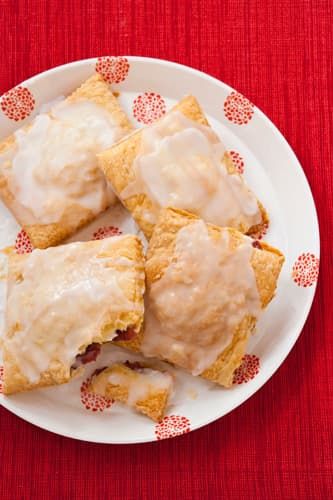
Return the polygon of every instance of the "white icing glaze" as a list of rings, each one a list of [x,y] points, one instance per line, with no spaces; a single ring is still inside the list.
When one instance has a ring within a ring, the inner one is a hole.
[[[16,210],[20,212],[21,221],[26,224],[42,223],[46,224],[59,221],[65,209],[74,204],[90,210],[95,214],[105,209],[114,199],[114,195],[97,165],[96,154],[110,146],[123,136],[123,131],[117,124],[110,113],[101,106],[89,100],[81,100],[73,102],[66,100],[54,104],[48,113],[39,114],[29,127],[19,129],[15,134],[15,145],[0,156],[0,168],[7,179],[9,188],[15,199]]]
[[[47,102],[42,104],[39,109],[38,112],[38,114],[45,113],[49,113],[56,104],[65,100],[67,98],[63,95],[59,95],[50,101]]]
[[[100,338],[100,332],[110,312],[131,310],[136,306],[128,299],[122,290],[131,285],[138,275],[133,263],[123,257],[117,259],[107,256],[106,252],[120,239],[126,236],[120,236],[95,242],[90,247],[83,243],[74,243],[45,250],[34,250],[23,264],[22,279],[9,287],[6,313],[7,331],[17,328],[15,335],[6,339],[6,348],[14,357],[23,374],[33,383],[38,381],[42,372],[50,368],[51,364],[58,361],[70,368],[77,354],[86,346],[96,341],[111,340],[117,335],[112,330],[107,337]],[[120,264],[122,268],[116,269]]]
[[[150,395],[160,391],[171,390],[172,382],[172,377],[167,373],[163,373],[149,368],[145,368],[141,371],[135,371],[133,376],[129,376],[125,373],[113,372],[107,378],[107,382],[116,385],[127,387],[128,391],[128,395],[127,404],[130,406],[134,406],[139,401],[145,400]]]
[[[177,235],[174,254],[162,277],[151,285],[146,298],[145,333],[141,349],[144,355],[160,357],[188,370],[194,375],[198,375],[214,363],[220,353],[230,344],[236,327],[247,314],[256,318],[260,315],[261,305],[254,272],[250,261],[253,250],[250,238],[244,237],[244,242],[232,251],[229,246],[229,232],[223,229],[217,241],[209,236],[207,227],[203,221],[197,221],[181,229]]]
[[[261,215],[256,198],[247,187],[239,174],[228,174],[226,167],[222,161],[225,150],[219,139],[211,129],[186,118],[180,111],[172,111],[159,121],[143,130],[140,153],[133,163],[135,178],[120,194],[122,199],[126,199],[136,194],[145,193],[154,204],[155,209],[170,206],[187,210],[198,215],[207,221],[222,226],[237,226],[241,223],[246,229],[261,222]],[[144,215],[145,220],[155,223],[154,215],[148,216]]]

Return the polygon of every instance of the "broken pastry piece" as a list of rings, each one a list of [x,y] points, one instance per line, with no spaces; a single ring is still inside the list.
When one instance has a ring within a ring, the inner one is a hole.
[[[246,234],[252,234],[258,231],[269,222],[265,209],[246,185],[241,175],[237,172],[231,159],[220,140],[211,128],[196,99],[191,95],[181,100],[170,112],[150,126],[140,130],[119,142],[110,149],[98,155],[99,164],[122,202],[131,213],[147,238],[150,239],[160,208],[170,206],[188,211],[197,215],[206,221],[217,225],[233,227]]]
[[[73,376],[82,372],[84,364],[95,360],[103,343],[111,341],[124,331],[130,331],[135,335],[140,331],[143,320],[144,267],[141,241],[136,236],[124,235],[96,241],[75,243],[42,250],[35,250],[30,254],[9,256],[8,288],[6,310],[6,329],[3,342],[4,360],[4,393],[9,394],[35,388],[68,382]]]
[[[0,197],[27,233],[34,247],[45,248],[55,245],[71,235],[81,227],[92,220],[115,201],[114,195],[97,165],[96,153],[100,152],[109,147],[129,132],[132,127],[109,86],[98,74],[90,78],[69,97],[52,105],[49,111],[36,116],[31,123],[18,130],[11,136],[0,143]]]
[[[233,372],[240,365],[249,338],[255,327],[258,317],[274,296],[280,271],[285,259],[280,251],[263,242],[258,243],[232,228],[222,228],[209,224],[187,212],[169,208],[162,211],[149,244],[146,265],[145,329],[135,339],[119,343],[124,347],[139,351],[147,357],[161,358],[183,368],[196,376],[201,376],[226,387],[232,386]]]
[[[154,369],[137,362],[127,362],[125,363],[117,363],[107,368],[96,371],[91,381],[90,390],[95,393],[125,404],[146,415],[156,421],[160,421],[163,417],[168,401],[173,389],[173,381],[172,377],[169,373]]]

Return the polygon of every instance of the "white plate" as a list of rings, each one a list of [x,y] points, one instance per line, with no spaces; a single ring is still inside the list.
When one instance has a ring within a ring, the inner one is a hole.
[[[220,136],[228,150],[238,153],[238,164],[241,169],[243,160],[245,178],[268,210],[271,220],[266,240],[284,251],[286,261],[280,278],[276,297],[263,316],[250,343],[243,374],[238,373],[238,384],[227,390],[179,372],[176,395],[166,418],[158,425],[118,404],[110,404],[101,399],[97,401],[84,391],[83,378],[66,385],[8,397],[0,396],[0,403],[15,414],[36,425],[62,435],[93,442],[114,443],[137,443],[178,435],[210,423],[234,409],[256,392],[275,372],[290,351],[301,331],[313,301],[319,261],[319,233],[315,207],[309,186],[298,160],[282,135],[263,113],[225,84],[205,74],[187,67],[161,60],[136,57],[82,60],[56,68],[29,79],[9,95],[2,97],[0,105],[0,138],[4,138],[22,124],[21,118],[30,114],[27,120],[34,116],[43,104],[72,91],[95,71],[96,67],[112,80],[122,81],[113,85],[113,89],[120,92],[120,101],[136,126],[157,117],[186,94],[194,94],[199,100],[211,124]],[[123,231],[136,232],[135,225],[122,208],[105,214],[73,239],[90,239],[99,226],[119,226]],[[1,204],[0,248],[13,245],[20,228],[5,207]],[[110,348],[106,347],[96,364],[102,367],[110,357]],[[5,283],[1,281],[0,307],[3,312]],[[152,93],[152,100],[145,102],[146,96],[137,97],[146,92]],[[96,365],[87,369],[85,378],[95,369]],[[98,410],[86,409],[82,402]]]

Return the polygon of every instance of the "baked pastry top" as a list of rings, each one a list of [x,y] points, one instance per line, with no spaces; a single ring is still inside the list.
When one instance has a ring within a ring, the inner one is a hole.
[[[161,211],[150,241],[147,254],[146,273],[145,328],[138,337],[128,342],[122,342],[122,346],[142,352],[145,356],[163,359],[183,368],[195,375],[199,375],[227,387],[231,385],[234,371],[240,364],[249,338],[262,311],[274,296],[278,278],[284,259],[281,252],[263,242],[256,242],[234,229],[218,227],[207,223],[192,214],[175,209],[168,208]]]
[[[49,109],[36,116],[31,123],[18,130],[11,136],[0,143],[0,197],[27,233],[34,247],[43,248],[57,244],[81,227],[92,220],[115,201],[114,195],[97,165],[96,154],[108,148],[132,129],[131,125],[108,84],[97,74],[90,78],[68,98],[50,104]]]
[[[4,393],[8,394],[40,387],[68,382],[74,375],[81,372],[83,364],[95,360],[102,343],[111,341],[123,332],[129,330],[135,334],[140,331],[143,320],[144,267],[141,241],[136,236],[127,235],[108,238],[103,240],[75,243],[42,250],[35,250],[30,254],[9,256],[8,288],[6,310],[6,329],[3,342],[4,360]]]
[[[237,172],[231,159],[220,140],[211,128],[196,99],[191,95],[181,100],[170,112],[150,126],[135,132],[106,151],[98,155],[100,166],[124,205],[129,210],[149,240],[161,208],[170,206],[188,211],[199,216],[208,222],[221,226],[233,227],[246,234],[251,234],[260,230],[262,225],[267,225],[268,217],[265,209],[246,185],[241,175]]]
[[[95,393],[125,404],[148,416],[153,420],[158,421],[162,419],[170,396],[173,389],[173,380],[170,374],[136,362],[127,362],[123,363],[116,363],[109,367],[97,371],[93,377],[90,386],[90,390]]]

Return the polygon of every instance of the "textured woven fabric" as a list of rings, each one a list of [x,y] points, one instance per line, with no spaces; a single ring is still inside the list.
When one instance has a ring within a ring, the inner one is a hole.
[[[131,54],[165,58],[201,69],[233,86],[261,108],[282,131],[300,159],[312,188],[320,217],[322,250],[321,275],[313,308],[300,339],[283,365],[269,382],[254,396],[231,414],[203,429],[175,439],[149,444],[129,446],[106,446],[73,441],[36,428],[0,407],[0,456],[1,462],[0,499],[47,499],[54,498],[196,500],[208,498],[229,499],[326,499],[332,496],[333,334],[331,306],[333,273],[332,250],[332,164],[333,42],[332,37],[333,5],[331,0],[194,0],[190,2],[175,0],[90,1],[82,0],[0,0],[0,43],[1,63],[0,94],[32,75],[54,66],[77,59],[102,55]]]

